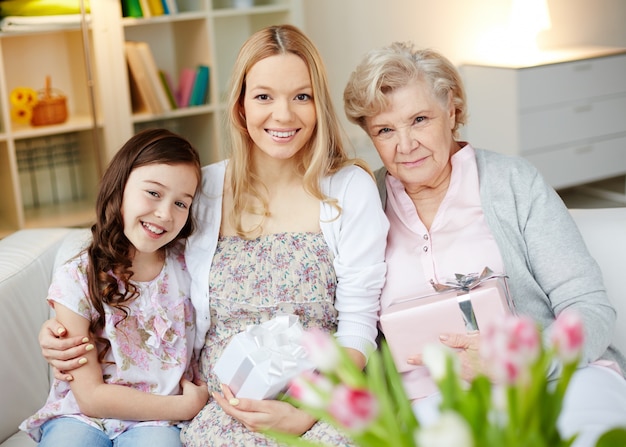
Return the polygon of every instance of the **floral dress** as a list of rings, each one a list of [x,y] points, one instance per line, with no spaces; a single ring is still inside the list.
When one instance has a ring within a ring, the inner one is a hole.
[[[99,335],[109,340],[112,345],[101,365],[105,383],[129,386],[142,391],[160,395],[181,394],[180,380],[187,371],[191,360],[195,330],[195,316],[189,295],[190,279],[182,251],[173,248],[168,251],[163,268],[157,277],[150,281],[133,283],[138,287],[140,294],[136,299],[126,304],[128,315],[124,320],[120,310],[105,304],[105,326]],[[82,415],[68,382],[60,381],[55,379],[47,401],[43,407],[20,425],[20,429],[25,431],[38,443],[41,436],[41,426],[50,419],[61,416],[74,418],[103,431],[112,439],[130,428],[140,425],[173,425],[177,421],[130,421],[89,417]],[[88,319],[94,319],[98,314],[89,301],[86,272],[88,261],[85,253],[60,267],[54,276],[48,295],[48,301],[59,303]]]
[[[298,315],[303,328],[319,327],[333,333],[337,327],[337,312],[334,306],[336,282],[332,256],[321,232],[315,233],[279,233],[248,240],[236,236],[220,237],[210,273],[211,324],[200,359],[200,371],[212,390],[220,391],[220,381],[213,373],[213,367],[232,336],[246,329],[248,325],[260,324],[272,318],[278,313],[288,313]],[[275,446],[276,442],[262,434],[249,431],[243,424],[226,414],[215,401],[211,400],[180,434],[185,446],[237,447],[260,446]],[[327,423],[318,422],[302,437],[329,445],[338,446],[351,445],[347,439]]]

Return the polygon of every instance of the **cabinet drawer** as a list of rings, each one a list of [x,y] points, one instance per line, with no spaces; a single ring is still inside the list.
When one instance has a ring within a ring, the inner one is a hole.
[[[572,101],[624,92],[626,92],[626,54],[582,60],[527,68],[519,69],[519,106],[521,110],[565,102]]]
[[[604,141],[592,142],[588,144],[573,145],[565,148],[524,156],[536,166],[550,184],[555,188],[563,188],[594,181],[626,173],[626,136]]]
[[[520,149],[523,154],[548,146],[560,145],[566,143],[626,132],[626,94],[609,99],[593,101],[583,101],[556,108],[525,113],[520,115]]]

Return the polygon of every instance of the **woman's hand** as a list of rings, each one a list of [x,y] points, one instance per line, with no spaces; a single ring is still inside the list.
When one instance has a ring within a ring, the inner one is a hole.
[[[471,333],[463,334],[456,333],[448,334],[441,334],[440,341],[445,345],[455,349],[460,360],[461,369],[460,374],[461,378],[467,381],[473,380],[476,376],[484,371],[484,369],[479,351],[480,345],[480,333],[476,331]]]
[[[38,338],[43,356],[53,368],[55,378],[65,381],[71,381],[74,377],[66,372],[76,369],[86,363],[86,359],[83,355],[93,349],[94,345],[86,335],[82,336],[66,337],[66,330],[56,319],[49,319],[43,323]]]
[[[245,427],[254,432],[266,429],[270,429],[296,435],[301,435],[311,428],[316,421],[312,416],[288,403],[276,400],[267,400],[237,399],[226,385],[222,385],[223,395],[217,393],[213,393],[213,397],[226,413],[241,422]]]
[[[474,379],[477,375],[485,371],[479,352],[480,344],[480,332],[473,332],[464,334],[456,333],[448,333],[442,334],[439,336],[441,343],[455,350],[460,361],[460,376],[463,380],[470,381]],[[407,362],[413,365],[423,365],[421,353],[408,359]]]

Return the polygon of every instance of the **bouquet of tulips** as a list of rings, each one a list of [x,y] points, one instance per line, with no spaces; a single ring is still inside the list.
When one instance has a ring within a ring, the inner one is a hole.
[[[316,330],[306,331],[303,343],[317,369],[315,373],[305,373],[292,382],[285,398],[319,419],[327,421],[340,429],[360,447],[388,446],[401,447],[528,447],[568,447],[576,438],[563,439],[556,427],[566,389],[579,362],[583,341],[582,321],[575,313],[562,313],[553,324],[546,344],[542,342],[540,330],[533,321],[524,317],[509,316],[482,330],[480,351],[484,365],[489,365],[489,371],[478,375],[469,384],[460,378],[460,367],[457,356],[443,345],[428,346],[423,353],[423,360],[441,391],[440,413],[437,422],[421,427],[415,416],[388,348],[383,341],[379,351],[372,353],[365,371],[359,370],[330,335]],[[616,429],[604,434],[597,443],[597,447],[626,446],[626,429]],[[319,445],[295,436],[270,432],[278,441],[295,446]],[[561,369],[557,379],[548,380],[548,371],[555,368]]]

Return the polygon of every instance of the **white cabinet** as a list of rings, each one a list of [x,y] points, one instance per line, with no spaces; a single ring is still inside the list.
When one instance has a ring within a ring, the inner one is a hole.
[[[518,63],[475,62],[462,64],[460,68],[467,91],[469,118],[463,135],[473,146],[525,157],[535,165],[553,187],[559,189],[626,174],[626,49],[612,48],[586,47],[542,52],[533,59]]]
[[[28,227],[88,225],[93,219],[94,201],[99,179],[99,164],[105,166],[117,150],[136,132],[147,127],[165,127],[186,136],[199,151],[203,164],[225,158],[225,143],[222,125],[225,108],[224,100],[231,68],[240,46],[252,33],[267,25],[289,23],[302,27],[301,0],[252,0],[249,6],[236,6],[246,2],[235,0],[177,0],[179,13],[148,18],[123,18],[120,0],[91,1],[91,19],[87,36],[89,52],[85,53],[80,25],[43,32],[39,31],[0,33],[0,188],[0,238],[18,229]],[[145,41],[149,44],[159,69],[168,72],[176,85],[180,69],[204,64],[210,67],[209,102],[205,105],[175,109],[159,114],[133,113],[124,45],[125,40]],[[16,125],[11,118],[10,92],[17,86],[43,87],[46,74],[51,76],[52,84],[66,95],[69,118],[64,124],[42,126]],[[91,66],[85,64],[85,54],[91,54]],[[96,99],[92,107],[90,90]],[[91,72],[92,82],[87,81]]]

